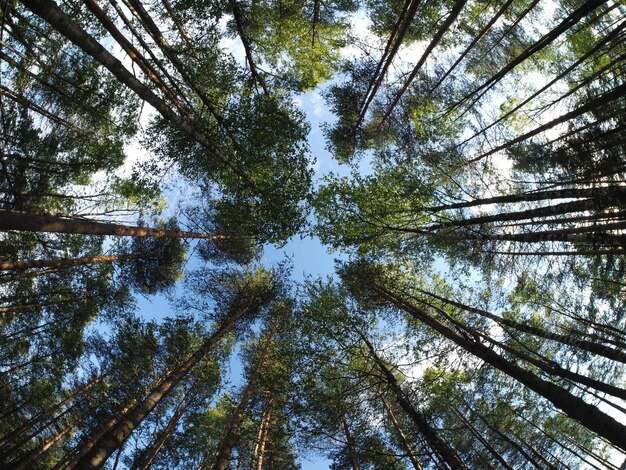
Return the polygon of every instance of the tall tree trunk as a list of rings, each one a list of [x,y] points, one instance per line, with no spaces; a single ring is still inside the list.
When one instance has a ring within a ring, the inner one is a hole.
[[[273,397],[268,401],[264,415],[263,424],[263,432],[259,443],[257,452],[255,453],[257,458],[255,470],[262,470],[263,463],[267,441],[269,433],[270,426],[272,414],[271,411],[272,411],[271,406],[272,408]]]
[[[193,123],[175,112],[149,88],[139,80],[123,66],[122,62],[116,58],[109,52],[68,15],[63,12],[53,0],[22,0],[23,4],[32,12],[43,19],[56,30],[110,71],[119,81],[127,86],[140,98],[155,108],[163,118],[170,122],[205,148],[222,163],[245,181],[248,186],[260,193],[258,187],[249,176],[238,168],[224,155],[219,152],[202,133],[197,130]]]
[[[474,47],[488,32],[512,4],[514,0],[507,0],[484,27],[475,37],[441,78],[428,90],[427,97],[431,95],[441,84],[455,69],[463,60]]]
[[[576,347],[613,360],[626,363],[626,353],[616,349],[611,348],[602,344],[578,338],[574,335],[566,335],[550,332],[537,327],[532,326],[528,323],[521,323],[514,320],[504,318],[487,311],[466,305],[456,301],[448,299],[428,291],[420,289],[415,289],[420,292],[443,302],[469,312],[478,314],[486,318],[488,318],[505,327],[509,327],[521,332],[548,339],[567,345]]]
[[[227,127],[224,118],[218,111],[212,101],[203,89],[197,85],[184,63],[179,58],[176,52],[170,45],[148,12],[138,0],[124,0],[128,7],[135,13],[151,36],[165,55],[171,62],[186,83],[200,98],[203,104],[220,125],[223,129],[227,131]],[[167,0],[163,1],[167,4]]]
[[[258,72],[255,61],[253,57],[251,44],[244,27],[244,16],[240,6],[236,0],[229,0],[229,4],[232,10],[238,35],[244,47],[247,63],[248,63],[253,80],[261,86],[266,93],[267,93],[266,85],[264,79]]]
[[[67,233],[97,235],[105,235],[147,237],[192,238],[211,239],[223,239],[225,236],[200,233],[122,225],[113,223],[100,222],[84,219],[63,217],[45,214],[34,214],[0,209],[0,231],[7,231],[11,230],[35,232]]]
[[[73,422],[42,442],[39,446],[29,452],[30,453],[21,459],[12,463],[10,468],[14,470],[29,470],[37,460],[40,457],[47,452],[50,448],[64,437],[87,418],[88,414],[84,414]]]
[[[594,47],[590,49],[562,72],[560,73],[549,82],[533,93],[490,124],[482,128],[477,132],[460,143],[459,147],[485,132],[489,129],[506,119],[520,109],[560,80],[564,78],[577,67],[601,49],[602,47],[618,37],[618,35],[626,25],[626,21],[624,21],[610,33],[599,40]],[[560,101],[571,93],[566,93],[565,96],[558,97]]]
[[[154,440],[135,460],[130,468],[133,470],[145,470],[149,469],[167,441],[170,437],[180,419],[191,405],[194,400],[196,392],[196,383],[193,383],[190,387],[179,403],[164,429],[160,431]],[[120,450],[123,448],[120,445]]]
[[[122,33],[95,0],[81,0],[117,42],[134,63],[136,63],[145,74],[161,91],[176,108],[180,114],[189,119],[191,117],[188,110],[184,107],[150,63],[134,46]]]
[[[389,404],[382,393],[379,395],[386,411],[392,423],[403,448],[405,451],[415,470],[423,470],[423,468],[417,459],[409,442],[400,424],[396,418],[394,413]]]
[[[454,416],[457,416],[470,431],[493,456],[503,467],[509,470],[514,470],[506,461],[500,453],[493,446],[473,425],[459,410],[453,409]]]
[[[81,387],[62,400],[45,411],[40,413],[5,435],[0,440],[0,452],[11,442],[22,435],[29,429],[36,426],[59,409],[71,401],[87,392],[92,388],[102,382],[103,378],[108,374],[102,374]]]
[[[571,13],[554,28],[537,41],[504,67],[488,80],[449,108],[448,113],[477,94],[478,95],[472,102],[470,107],[507,74],[527,59],[551,44],[562,34],[577,24],[583,18],[605,3],[607,0],[589,0]]]
[[[444,22],[435,33],[426,49],[399,91],[397,93],[382,118],[383,123],[391,114],[403,95],[408,89],[410,85],[415,78],[422,67],[433,50],[438,44],[444,35],[451,27],[458,17],[467,0],[456,0],[449,14]]]
[[[88,257],[59,259],[8,261],[0,262],[0,270],[21,270],[35,268],[52,268],[57,269],[69,267],[101,263],[109,263],[155,257],[160,255],[157,253],[149,253],[147,254],[133,254],[111,255],[103,255]]]
[[[397,307],[438,332],[443,336],[487,363],[518,381],[549,401],[571,418],[576,420],[589,429],[606,439],[617,447],[626,450],[626,426],[617,421],[563,388],[541,378],[509,361],[475,339],[463,336],[449,328],[422,310],[406,301],[382,286],[374,284],[373,288],[384,298]]]
[[[514,449],[521,455],[537,469],[540,470],[544,470],[542,466],[519,444],[511,438],[504,433],[498,429],[498,427],[489,423],[485,417],[478,413],[463,399],[462,400],[471,413],[478,417],[487,427],[489,429],[498,436],[499,439],[504,441]]]
[[[371,343],[364,334],[359,331],[359,335],[369,351],[369,354],[376,364],[378,368],[383,375],[387,384],[391,389],[398,403],[417,426],[419,431],[426,439],[431,448],[440,461],[448,465],[453,469],[467,469],[455,451],[439,436],[437,432],[430,424],[424,413],[413,406],[390,369],[379,356]]]
[[[547,130],[587,113],[622,97],[626,92],[626,84],[622,84],[614,88],[610,91],[588,101],[584,104],[575,109],[556,118],[526,133],[475,157],[466,161],[466,165],[470,165],[498,152],[506,149],[516,144],[524,141]]]
[[[344,432],[346,439],[346,443],[348,452],[348,456],[352,466],[352,470],[360,470],[360,467],[358,463],[354,446],[354,442],[347,422],[345,416],[341,417]]]
[[[369,84],[363,103],[361,106],[358,118],[353,131],[353,135],[355,135],[364,118],[367,111],[391,65],[396,54],[401,45],[405,35],[415,16],[421,0],[406,0],[403,9],[394,25],[394,29],[388,40],[386,47]]]
[[[229,318],[225,320],[215,333],[204,342],[194,353],[190,358],[181,364],[164,377],[159,385],[133,409],[121,415],[115,425],[98,439],[93,445],[90,451],[81,457],[76,464],[77,468],[94,469],[102,467],[107,459],[126,439],[143,420],[161,401],[170,391],[184,379],[194,366],[198,364],[208,353],[212,349],[221,341],[223,337],[234,329],[240,319],[257,310],[261,305],[247,305],[234,312]]]
[[[231,458],[233,448],[237,442],[239,437],[239,427],[242,421],[249,402],[255,391],[259,373],[267,362],[270,352],[270,346],[272,345],[273,339],[281,323],[277,320],[268,332],[258,357],[252,370],[250,371],[247,384],[241,395],[240,401],[233,414],[226,432],[220,443],[219,448],[215,462],[212,466],[212,470],[225,470],[227,467]]]

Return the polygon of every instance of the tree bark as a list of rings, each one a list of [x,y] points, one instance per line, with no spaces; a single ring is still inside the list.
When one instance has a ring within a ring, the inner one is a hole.
[[[271,409],[273,398],[270,398],[267,404],[263,419],[263,430],[256,454],[257,461],[256,462],[256,470],[262,470],[263,463],[267,441],[268,438],[271,419]]]
[[[454,470],[467,468],[453,449],[440,437],[435,429],[428,422],[425,414],[414,407],[398,383],[392,372],[378,355],[373,346],[364,334],[358,332],[362,340],[367,347],[370,355],[385,378],[385,380],[391,389],[399,404],[413,421],[424,436],[435,454],[442,462],[448,465]]]
[[[172,416],[163,430],[161,430],[152,443],[136,458],[131,467],[132,470],[145,470],[149,469],[156,458],[171,435],[180,419],[191,405],[195,397],[196,389],[196,383],[194,383],[180,401]],[[123,448],[120,445],[120,450]]]
[[[220,443],[219,450],[215,462],[211,468],[214,470],[225,470],[227,467],[231,458],[233,448],[239,437],[239,427],[242,421],[249,402],[255,391],[259,373],[266,363],[270,354],[270,347],[273,341],[274,336],[279,327],[280,322],[277,320],[268,333],[253,369],[250,371],[247,385],[241,395],[240,401],[233,414],[226,433]]]
[[[45,214],[34,214],[0,209],[0,231],[7,231],[11,230],[35,232],[67,233],[97,235],[131,236],[138,237],[160,237],[183,238],[222,239],[226,236],[203,233],[189,232],[175,230],[167,230],[152,228],[122,225],[113,223],[98,222],[92,220],[63,217]]]
[[[444,22],[439,28],[435,34],[424,52],[418,62],[413,69],[411,73],[401,88],[395,96],[382,118],[382,123],[390,116],[394,109],[417,75],[419,71],[426,61],[445,33],[449,30],[460,14],[461,11],[467,2],[467,0],[456,0],[449,15]]]
[[[198,131],[192,122],[175,112],[149,88],[136,78],[125,68],[121,62],[110,53],[69,16],[62,11],[53,0],[21,0],[25,7],[35,14],[43,19],[55,29],[112,73],[119,81],[127,86],[140,98],[155,108],[163,118],[170,122],[209,151],[222,163],[245,181],[248,186],[260,193],[259,189],[249,176],[240,170],[224,155],[219,152],[202,133]]]
[[[389,404],[381,392],[380,397],[386,411],[395,429],[402,446],[404,449],[415,470],[423,470],[423,468],[417,459],[409,442],[400,424],[396,418],[394,413]]]
[[[509,327],[521,332],[548,339],[570,346],[574,346],[580,349],[617,361],[626,363],[626,353],[616,349],[611,348],[602,344],[574,337],[573,335],[566,335],[550,332],[531,325],[527,323],[522,323],[512,320],[503,318],[484,310],[466,305],[458,302],[421,289],[415,290],[448,304],[469,312],[478,314],[482,316],[490,319],[503,326]]]
[[[417,307],[402,299],[384,287],[374,283],[373,289],[392,304],[438,332],[443,336],[477,357],[521,383],[549,401],[571,418],[576,420],[581,424],[621,449],[626,450],[626,426],[602,412],[596,407],[573,395],[565,389],[541,378],[509,361],[475,339],[463,336],[449,328]]]
[[[450,107],[449,112],[468,100],[473,96],[478,94],[470,106],[480,99],[483,95],[503,78],[508,73],[524,61],[536,53],[540,51],[552,43],[562,34],[569,29],[574,26],[583,18],[605,3],[607,0],[589,0],[569,15],[558,25],[537,41],[504,67],[487,81]]]
[[[457,416],[470,431],[483,445],[494,457],[503,467],[509,470],[514,470],[497,450],[493,446],[488,440],[484,438],[481,434],[472,424],[459,410],[453,409],[454,416]]]
[[[34,426],[36,426],[59,409],[71,401],[87,392],[92,388],[102,382],[103,378],[108,374],[102,374],[81,387],[62,400],[45,411],[40,413],[5,435],[0,440],[0,452],[12,441]]]
[[[165,376],[157,387],[135,407],[121,415],[113,427],[105,432],[93,445],[90,451],[77,460],[76,467],[86,469],[96,469],[102,467],[108,458],[126,439],[143,420],[161,401],[177,385],[184,379],[194,366],[198,364],[223,337],[234,329],[240,319],[255,311],[260,305],[248,305],[238,310],[222,323],[218,330],[205,341],[188,360],[184,362]]]
[[[32,260],[10,261],[0,262],[0,270],[21,270],[35,268],[52,268],[57,269],[85,265],[100,263],[109,263],[154,257],[160,255],[157,253],[150,253],[148,254],[133,254],[111,255],[103,255],[88,257],[59,259],[37,260]]]
[[[348,456],[353,470],[360,470],[360,466],[359,466],[354,447],[354,444],[352,436],[350,432],[348,424],[344,415],[341,419],[342,420],[342,424],[344,432],[346,439],[346,443],[348,452]]]

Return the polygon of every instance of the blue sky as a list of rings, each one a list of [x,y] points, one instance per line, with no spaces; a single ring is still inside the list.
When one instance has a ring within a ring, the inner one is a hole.
[[[270,267],[286,259],[290,260],[292,267],[291,279],[295,282],[302,282],[307,276],[322,277],[333,275],[335,258],[343,257],[338,253],[331,253],[316,237],[295,235],[283,247],[266,246],[261,260],[263,265]],[[332,122],[335,118],[328,110],[319,89],[296,96],[294,100],[298,107],[306,113],[310,125],[309,142],[311,154],[315,159],[314,168],[314,180],[316,185],[324,175],[331,173],[347,174],[347,168],[338,164],[325,148],[326,144],[321,127],[324,122]],[[137,315],[147,320],[151,319],[160,320],[175,313],[164,295],[146,297],[140,295],[137,299]],[[229,363],[227,374],[229,383],[234,387],[242,382],[242,366],[237,354],[235,352]],[[314,458],[310,457],[301,461],[303,470],[317,470],[330,468],[331,461],[319,456]],[[184,285],[182,281],[176,287],[176,295],[184,295]],[[197,260],[191,257],[187,265],[187,269],[193,269],[197,264]],[[170,201],[170,211],[175,210],[176,202]],[[312,213],[308,221],[315,222]],[[179,199],[181,195],[173,195],[173,199]]]

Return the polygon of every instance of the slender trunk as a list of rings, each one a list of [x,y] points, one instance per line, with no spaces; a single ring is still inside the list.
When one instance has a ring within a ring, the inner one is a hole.
[[[623,30],[626,25],[626,21],[624,21],[606,36],[601,38],[594,47],[590,49],[562,72],[545,85],[518,104],[506,113],[493,122],[462,142],[459,146],[468,142],[504,120],[520,109],[525,105],[545,91],[560,80],[564,78],[573,70],[611,41],[617,38],[618,34]],[[559,101],[563,99],[565,97],[560,97]]]
[[[177,15],[169,1],[170,0],[161,0],[168,14],[174,23],[178,30],[182,38],[186,41],[188,45],[192,46],[190,38],[183,24],[180,19]]]
[[[488,440],[483,437],[483,436],[461,412],[453,408],[454,415],[457,416],[470,431],[483,445],[503,467],[509,470],[515,470],[507,462],[504,458],[493,446]]]
[[[560,124],[564,123],[598,108],[622,97],[626,92],[626,84],[622,84],[614,88],[610,91],[591,99],[584,104],[575,109],[556,118],[528,132],[490,150],[474,158],[467,160],[465,164],[470,165],[498,152],[506,149],[554,127]]]
[[[47,429],[58,424],[60,422],[68,415],[80,408],[81,405],[87,401],[87,397],[82,399],[68,408],[48,422],[43,424],[40,428],[28,434],[18,436],[20,439],[9,448],[2,451],[2,457],[5,458],[19,454],[19,449],[21,448],[30,441],[43,433]]]
[[[561,387],[545,380],[509,361],[481,343],[475,338],[466,337],[452,330],[417,307],[405,301],[384,287],[374,284],[373,288],[384,298],[397,307],[438,332],[443,336],[482,360],[511,377],[545,398],[571,418],[576,420],[584,426],[606,439],[617,447],[626,450],[626,426],[602,412],[596,407],[587,403],[583,400]]]
[[[494,433],[502,440],[512,447],[514,449],[536,468],[539,470],[544,470],[542,466],[516,442],[504,433],[497,428],[497,426],[490,424],[485,417],[473,410],[469,404],[463,398],[462,400],[468,409],[475,415]]]
[[[527,442],[527,441],[517,434],[513,433],[513,434],[526,448],[530,450],[532,454],[536,457],[538,461],[542,462],[545,466],[551,470],[555,470],[558,468],[546,459],[534,446]]]
[[[67,397],[51,407],[47,410],[35,416],[18,427],[14,429],[9,433],[3,436],[0,440],[0,452],[11,442],[22,435],[24,432],[40,423],[59,409],[71,401],[87,392],[92,388],[102,382],[103,378],[108,374],[104,374],[95,378],[71,394]]]
[[[77,426],[81,424],[89,415],[85,414],[43,442],[36,448],[30,451],[28,455],[18,461],[11,464],[11,469],[16,470],[26,470],[33,468],[33,464],[56,443],[69,433]]]
[[[435,231],[443,228],[454,227],[460,227],[485,224],[495,222],[506,222],[549,217],[568,213],[595,210],[600,210],[612,207],[622,207],[626,206],[626,191],[621,194],[621,199],[614,199],[610,197],[593,199],[586,199],[570,202],[568,202],[515,212],[506,212],[489,215],[472,217],[465,219],[450,220],[429,226],[425,230]],[[604,227],[604,224],[597,228],[600,232]],[[618,228],[624,228],[620,226]]]
[[[567,345],[576,347],[605,357],[613,360],[626,363],[626,353],[622,351],[608,347],[602,344],[578,338],[572,335],[564,335],[544,330],[530,325],[530,323],[522,323],[501,317],[484,310],[466,305],[461,303],[418,288],[417,291],[441,301],[445,303],[469,312],[478,314],[486,318],[488,318],[503,326],[509,327],[521,332],[555,341]]]
[[[460,14],[461,11],[467,2],[467,0],[456,0],[448,16],[433,37],[426,49],[401,88],[396,95],[382,118],[383,123],[391,114],[398,103],[413,81],[433,50],[438,44],[445,33],[449,30]]]
[[[342,422],[344,433],[346,438],[346,442],[350,463],[351,461],[352,470],[360,470],[360,466],[359,466],[354,447],[354,444],[352,436],[350,432],[348,424],[346,420],[345,416],[342,416]]]
[[[119,419],[112,428],[108,430],[94,442],[92,448],[76,462],[77,468],[94,469],[102,467],[107,459],[126,439],[143,420],[161,401],[177,385],[184,379],[194,366],[198,364],[222,339],[225,335],[233,330],[241,318],[250,314],[258,309],[260,305],[249,305],[236,311],[226,320],[222,324],[215,333],[204,342],[189,359],[162,378],[160,383],[147,397],[131,410],[119,415]]]
[[[248,175],[240,170],[224,155],[219,152],[202,133],[197,130],[193,123],[176,113],[162,100],[125,68],[121,62],[110,53],[69,16],[62,11],[53,0],[22,0],[23,5],[32,12],[43,19],[55,29],[112,73],[119,81],[127,86],[140,98],[155,108],[163,118],[170,122],[205,148],[222,163],[245,181],[249,187],[259,192],[258,188]]]
[[[128,7],[134,12],[156,43],[178,72],[185,82],[200,98],[203,104],[213,116],[221,127],[226,129],[226,125],[223,117],[217,110],[209,97],[202,88],[198,86],[189,73],[186,66],[179,58],[176,52],[170,45],[148,12],[138,0],[124,0]]]
[[[136,406],[144,395],[163,381],[165,377],[161,376],[155,379],[152,383],[142,389],[126,402],[126,403],[121,409],[117,411],[116,415],[107,420],[99,429],[89,436],[81,441],[79,445],[75,450],[74,455],[66,455],[65,458],[55,465],[54,470],[62,468],[66,469],[75,468],[77,461],[97,444],[99,439],[115,425],[126,414]]]
[[[626,189],[624,186],[611,185],[588,188],[570,188],[550,190],[543,190],[519,194],[510,194],[461,202],[423,208],[424,212],[438,212],[456,209],[460,209],[486,205],[505,203],[527,202],[560,199],[579,199],[604,200],[617,202],[624,201],[626,197]]]
[[[85,219],[63,217],[45,214],[34,214],[0,209],[0,231],[7,231],[11,230],[35,232],[70,233],[96,235],[105,235],[147,237],[192,238],[213,239],[221,239],[225,236],[200,233],[132,226],[101,222]]]
[[[133,470],[145,470],[149,469],[167,441],[170,437],[180,419],[193,403],[196,391],[196,383],[194,383],[180,401],[172,416],[163,430],[161,430],[154,440],[135,460],[130,468]],[[120,445],[120,450],[123,448]]]
[[[190,118],[189,111],[182,105],[178,99],[161,78],[148,61],[121,32],[102,9],[95,0],[83,0],[83,2],[121,47],[130,58],[161,91],[183,116]]]
[[[315,41],[317,32],[316,31],[317,24],[319,20],[320,8],[320,0],[314,0],[313,11],[313,16],[311,24],[311,48],[314,49],[315,47]]]
[[[233,448],[237,442],[239,437],[239,427],[242,421],[249,402],[255,392],[258,376],[268,359],[272,342],[280,323],[277,320],[267,335],[254,367],[249,374],[248,382],[241,396],[240,401],[233,414],[226,432],[220,443],[215,463],[210,467],[214,470],[225,470],[227,467],[231,458]]]
[[[400,405],[417,426],[419,432],[423,434],[431,448],[440,461],[448,465],[453,469],[467,469],[455,451],[440,437],[435,429],[430,424],[425,414],[413,406],[397,381],[391,370],[387,367],[383,360],[379,357],[370,341],[360,332],[358,332],[362,340],[367,347],[370,355],[385,378],[385,380],[391,389]]]
[[[588,15],[600,6],[607,2],[605,0],[589,0],[569,15],[558,25],[537,41],[504,67],[497,73],[461,100],[452,105],[448,113],[477,94],[470,106],[480,99],[484,94],[494,86],[507,74],[531,56],[539,52],[551,44],[562,34],[577,24],[580,20]]]
[[[55,123],[84,135],[89,133],[89,132],[60,117],[11,90],[0,84],[0,96],[5,96],[19,104],[34,111],[44,117]]]
[[[368,109],[380,86],[397,52],[401,45],[405,35],[415,16],[421,0],[407,0],[394,26],[394,30],[390,36],[385,49],[368,87],[363,104],[361,105],[359,115],[353,131],[354,136],[362,122]]]
[[[270,398],[267,405],[267,409],[265,410],[263,433],[259,442],[258,451],[256,452],[257,458],[256,466],[256,470],[262,470],[263,463],[266,445],[269,433],[270,424],[271,420],[271,409],[273,398]]]
[[[418,461],[408,440],[389,404],[382,393],[379,395],[386,411],[393,425],[401,444],[413,466],[415,470],[423,470],[423,468]]]
[[[69,267],[101,263],[109,263],[148,258],[157,257],[159,253],[150,253],[146,254],[134,254],[112,255],[107,256],[103,255],[88,257],[59,259],[37,260],[32,260],[10,261],[0,262],[0,270],[21,270],[35,268],[52,268],[57,269]]]
[[[238,0],[229,0],[229,4],[233,12],[236,28],[240,39],[244,47],[247,62],[249,66],[252,77],[255,82],[259,83],[265,92],[267,93],[265,81],[259,74],[253,57],[251,44],[244,27],[244,18],[243,13],[237,1]]]
[[[481,40],[506,11],[513,2],[515,0],[507,0],[479,33],[466,48],[463,52],[441,78],[437,81],[435,85],[430,88],[426,96],[427,97],[431,95],[439,86],[455,69],[480,40]]]
[[[109,0],[110,3],[116,11],[119,17],[133,36],[147,53],[163,75],[169,82],[169,85],[173,90],[178,99],[185,102],[184,105],[189,107],[190,103],[183,91],[164,65],[134,26],[116,0]],[[185,112],[185,116],[189,116],[189,112]],[[133,14],[134,14],[134,10],[129,8]]]

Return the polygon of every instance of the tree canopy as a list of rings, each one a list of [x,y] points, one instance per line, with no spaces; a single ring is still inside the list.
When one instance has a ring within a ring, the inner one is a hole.
[[[0,14],[0,467],[19,469],[211,469],[294,470],[305,467],[341,469],[621,469],[626,463],[626,11],[622,1],[592,0],[304,0],[2,0]],[[334,273],[322,276],[316,263],[334,256]],[[319,241],[323,248],[306,254],[301,240]],[[299,257],[308,263],[302,276],[296,271]]]

